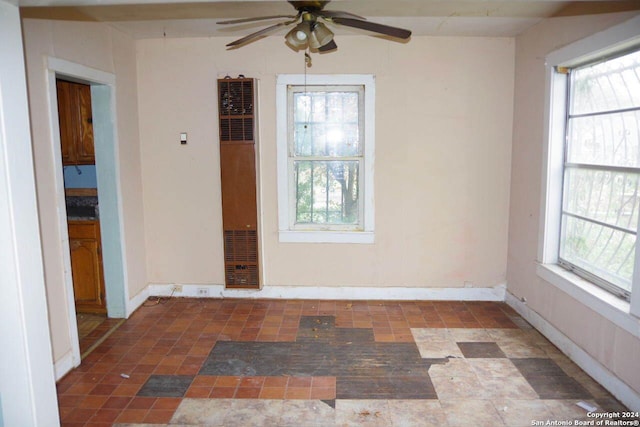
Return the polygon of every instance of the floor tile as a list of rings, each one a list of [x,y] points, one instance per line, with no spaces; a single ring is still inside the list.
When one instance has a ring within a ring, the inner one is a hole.
[[[296,401],[283,401],[281,415],[276,425],[284,427],[297,427],[301,426],[318,427],[333,426],[336,422],[335,409],[320,400],[300,400]],[[268,425],[268,419],[266,423],[260,425]]]
[[[184,398],[171,419],[171,424],[194,425],[220,426],[224,425],[224,419],[227,413],[230,411],[233,400],[229,399],[198,399]]]
[[[497,343],[497,344],[506,356],[510,358],[531,358],[548,357],[544,350],[537,346],[537,345],[520,342],[501,341]]]
[[[493,404],[505,425],[511,427],[527,427],[533,425],[533,421],[541,421],[545,422],[549,420],[553,420],[553,415],[542,400],[524,400],[510,399],[506,398],[493,400]]]
[[[414,398],[421,399],[436,398],[428,373],[430,362],[422,358],[418,349],[414,343],[377,343],[369,330],[341,329],[335,327],[335,319],[331,316],[303,316],[300,320],[300,328],[297,342],[254,342],[224,341],[216,344],[200,370],[199,375],[221,375],[278,377],[283,376],[327,376],[336,377],[336,397],[353,399],[390,398]],[[290,399],[310,398],[310,391],[288,388],[284,397]],[[248,397],[259,397],[259,393]]]
[[[439,400],[448,399],[481,399],[485,398],[484,389],[476,376],[467,376],[455,377],[452,376],[448,377],[437,377],[431,378]]]
[[[595,401],[590,399],[543,399],[542,401],[545,405],[552,416],[552,419],[562,419],[581,420],[594,419],[587,416],[588,411],[577,404],[580,402],[584,402],[592,406],[598,407]]]
[[[571,377],[566,374],[553,360],[540,358],[530,358],[526,359],[511,359],[514,364],[536,392],[541,399],[589,399],[593,397],[581,384]]]
[[[557,377],[539,376],[528,377],[527,380],[531,386],[539,396],[542,399],[591,399],[592,395],[574,379],[566,376]]]
[[[392,426],[405,427],[441,427],[447,425],[446,416],[438,400],[388,400],[389,416]]]
[[[505,358],[506,356],[498,346],[495,342],[458,342],[457,344],[464,356],[464,357],[468,359],[473,358]]]
[[[468,359],[468,364],[471,370],[476,374],[480,381],[484,381],[497,378],[516,377],[521,377],[520,371],[515,366],[511,360],[506,358],[502,359],[496,358],[485,359],[485,358]]]
[[[336,386],[336,399],[436,399],[437,397],[434,387],[428,375],[406,377],[402,376],[368,377],[364,376],[358,377],[343,377],[339,378]]]
[[[487,331],[483,329],[473,329],[462,328],[458,329],[447,329],[448,333],[452,340],[456,342],[493,342],[493,341]]]
[[[336,425],[341,426],[347,426],[386,427],[392,425],[392,423],[388,401],[384,400],[347,400],[336,400],[335,417]]]
[[[82,364],[57,383],[62,426],[83,427],[143,425],[169,426],[336,426],[351,425],[396,426],[509,426],[530,425],[532,420],[586,419],[586,411],[575,404],[581,401],[597,406],[599,411],[625,409],[614,398],[504,303],[448,301],[334,301],[211,299],[170,298],[161,304],[141,308],[82,360]]]
[[[231,405],[223,420],[223,426],[236,426],[259,427],[272,425],[274,426],[279,425],[283,412],[284,401],[276,400],[243,399],[231,401]]]
[[[469,360],[462,358],[447,358],[445,363],[432,364],[428,371],[431,378],[440,377],[458,377],[467,376],[476,377],[476,374],[472,368]]]
[[[494,427],[507,425],[503,421],[495,407],[490,400],[455,399],[450,400],[441,400],[441,404],[446,416],[449,427],[466,427],[470,426],[479,427]]]
[[[504,398],[521,399],[538,399],[539,396],[530,383],[521,376],[516,376],[512,377],[502,377],[480,380],[483,388],[483,398],[492,399]]]
[[[454,341],[441,340],[443,341],[432,340],[434,341],[426,341],[416,342],[417,347],[422,358],[428,359],[432,359],[456,357],[463,357],[463,353]]]
[[[144,397],[183,397],[193,380],[193,376],[163,375],[152,375],[139,391],[137,396]]]

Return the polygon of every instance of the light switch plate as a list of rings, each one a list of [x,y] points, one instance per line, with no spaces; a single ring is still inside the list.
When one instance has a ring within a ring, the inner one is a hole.
[[[180,135],[180,143],[183,145],[187,144],[187,133],[185,132],[181,132]]]

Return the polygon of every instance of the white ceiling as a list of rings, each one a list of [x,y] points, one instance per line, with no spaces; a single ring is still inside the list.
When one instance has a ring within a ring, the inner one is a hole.
[[[181,2],[177,0],[18,0],[25,18],[106,22],[137,39],[167,37],[240,37],[283,20],[281,19],[268,20],[255,23],[227,26],[215,24],[221,20],[250,17],[280,15],[295,15],[295,9],[285,1],[261,0],[248,1],[240,0],[219,1],[215,0]],[[574,15],[636,10],[640,11],[640,0],[571,1],[551,0],[509,0],[505,1],[475,0],[333,0],[326,6],[325,10],[339,10],[354,13],[375,22],[410,29],[414,35],[449,36],[515,36],[546,17]],[[339,34],[359,34],[355,30],[330,24],[331,30]],[[287,30],[283,28],[272,35],[284,34]]]

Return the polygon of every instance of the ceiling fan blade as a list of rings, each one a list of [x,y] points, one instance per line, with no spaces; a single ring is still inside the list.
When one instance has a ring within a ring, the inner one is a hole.
[[[285,26],[295,22],[297,20],[292,20],[290,21],[282,22],[268,27],[248,35],[240,39],[234,41],[226,45],[228,47],[233,47],[241,45],[254,40],[283,26]]]
[[[322,10],[318,12],[315,12],[315,14],[322,17],[333,18],[337,17],[348,18],[353,18],[362,20],[366,20],[366,18],[348,12],[340,11],[334,11]]]
[[[245,23],[257,21],[281,18],[285,18],[292,19],[297,18],[297,16],[283,15],[275,15],[273,16],[268,16],[248,18],[238,19],[232,20],[220,21],[216,23],[220,25],[235,24]]]
[[[338,47],[334,40],[331,40],[330,42],[319,48],[318,49],[319,52],[325,52],[330,51],[336,49]]]
[[[411,35],[411,31],[404,29],[362,20],[350,18],[336,17],[331,19],[333,23],[352,27],[370,31],[402,39],[408,39]]]

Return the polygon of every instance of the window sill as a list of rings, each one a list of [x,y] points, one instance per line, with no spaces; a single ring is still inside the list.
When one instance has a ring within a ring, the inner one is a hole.
[[[279,241],[282,243],[341,243],[364,244],[373,244],[375,240],[375,236],[373,232],[366,232],[358,231],[354,232],[311,231],[295,231],[281,230],[279,233]]]
[[[630,313],[630,303],[620,299],[586,280],[555,264],[537,264],[537,273],[538,276],[604,317],[636,337],[640,339],[640,319]]]

